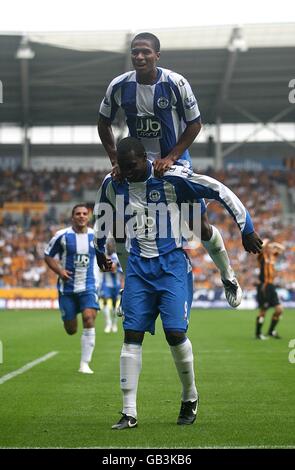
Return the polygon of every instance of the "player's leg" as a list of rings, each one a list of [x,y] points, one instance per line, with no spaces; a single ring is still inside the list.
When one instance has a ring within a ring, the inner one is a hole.
[[[108,294],[104,299],[103,306],[103,312],[105,323],[104,333],[110,333],[111,331],[112,324],[111,313],[111,299]]]
[[[189,260],[183,251],[177,250],[170,254],[166,264],[170,266],[170,273],[166,273],[161,280],[161,284],[162,290],[159,307],[161,317],[166,338],[169,345],[182,387],[182,394],[181,407],[177,422],[179,425],[189,424],[193,424],[196,418],[198,402],[198,394],[195,381],[194,366],[194,360],[191,342],[186,335],[189,319],[192,299],[193,283],[191,267]]]
[[[140,332],[132,330],[125,330],[124,341],[122,346],[120,358],[120,386],[123,397],[123,401],[122,416],[118,423],[112,426],[112,429],[123,430],[121,429],[132,428],[137,426],[137,393],[138,383],[142,365],[142,344],[144,337],[144,332]]]
[[[265,317],[267,310],[268,306],[267,304],[267,300],[265,296],[265,287],[262,283],[257,286],[257,301],[259,309],[258,316],[257,314],[256,320],[256,324],[255,335],[256,339],[263,340],[267,339],[267,337],[262,334],[262,327],[264,323]]]
[[[112,305],[111,320],[112,324],[111,325],[111,331],[115,333],[118,331],[118,327],[117,324],[118,318],[116,310],[118,298],[118,293],[119,295],[118,289],[115,289],[115,294],[112,298]]]
[[[97,296],[95,292],[90,291],[90,292],[81,293],[79,296],[80,304],[80,310],[82,314],[83,329],[81,339],[81,358],[79,372],[90,374],[94,372],[90,369],[89,364],[91,362],[92,356],[95,346],[95,322],[97,311],[99,308]]]
[[[267,339],[262,333],[262,327],[264,323],[266,312],[268,310],[264,309],[260,309],[258,314],[256,318],[256,329],[255,333],[256,339],[264,340]]]
[[[71,320],[64,320],[64,327],[67,334],[72,335],[76,333],[78,328],[77,319],[76,317],[75,319]]]
[[[224,286],[226,298],[228,302],[232,307],[236,307],[241,303],[242,297],[242,290],[238,282],[234,272],[230,264],[230,261],[221,235],[218,229],[214,226],[210,225],[207,214],[207,212],[202,211],[201,218],[201,241],[216,266],[220,272],[222,282]]]
[[[76,316],[79,311],[79,304],[77,301],[75,294],[70,295],[68,294],[63,294],[59,293],[59,306],[64,327],[67,334],[72,335],[76,333],[78,329],[78,325]]]
[[[271,322],[268,333],[269,336],[276,339],[281,339],[276,330],[276,327],[279,321],[282,316],[283,311],[283,307],[281,304],[277,304],[274,308],[275,309],[272,317]]]
[[[134,262],[129,262],[128,273],[125,280],[125,286],[122,299],[122,309],[124,313],[123,327],[125,332],[124,337],[124,342],[121,350],[120,361],[120,386],[123,398],[122,419],[111,428],[119,430],[137,426],[137,388],[142,365],[142,344],[145,331],[150,331],[153,335],[154,331],[156,315],[155,309],[156,305],[156,297],[153,289],[146,278],[148,273],[149,260],[141,260],[134,257]],[[140,266],[140,264],[146,264],[146,268]],[[142,275],[139,274],[142,268]]]

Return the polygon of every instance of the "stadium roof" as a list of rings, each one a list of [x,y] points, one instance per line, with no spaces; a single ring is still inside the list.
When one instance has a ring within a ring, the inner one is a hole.
[[[189,80],[198,99],[204,123],[215,123],[218,117],[223,123],[265,121],[295,122],[295,106],[288,101],[290,79],[295,78],[295,23],[285,24],[260,24],[237,27],[232,25],[173,29],[151,30],[160,38],[162,54],[159,65],[173,70],[183,75]],[[89,33],[36,33],[27,35],[26,40],[19,34],[0,34],[0,79],[3,85],[3,102],[0,106],[0,122],[33,125],[92,125],[96,123],[98,106],[111,79],[130,68],[129,47],[132,36],[129,31],[106,31]],[[34,54],[32,60],[15,58],[22,41],[22,52],[29,47]]]

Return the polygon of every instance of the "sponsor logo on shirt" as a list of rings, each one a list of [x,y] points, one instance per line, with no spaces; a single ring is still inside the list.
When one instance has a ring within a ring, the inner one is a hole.
[[[140,138],[161,138],[162,136],[161,124],[159,120],[155,117],[154,116],[150,117],[146,117],[144,116],[142,117],[138,117],[136,123],[136,129],[137,137]]]
[[[164,109],[166,109],[169,105],[169,100],[165,97],[161,96],[163,97],[161,97],[157,100],[157,104],[159,108]]]
[[[76,254],[75,257],[74,264],[77,269],[77,267],[81,267],[85,268],[88,267],[90,260],[89,255],[87,254]]]
[[[180,87],[185,86],[185,81],[186,80],[182,79],[178,82],[178,84]]]
[[[190,96],[186,98],[185,97],[184,104],[185,108],[189,110],[194,108],[195,107],[197,102],[196,101],[196,97],[195,99],[194,95],[192,95]]]

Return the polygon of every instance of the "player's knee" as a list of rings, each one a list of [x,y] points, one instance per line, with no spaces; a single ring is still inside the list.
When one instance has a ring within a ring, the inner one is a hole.
[[[142,332],[131,330],[125,330],[124,338],[124,342],[128,344],[132,343],[137,344],[142,344],[144,337],[144,332]]]
[[[91,315],[88,315],[83,317],[83,327],[86,328],[93,328],[95,323],[95,317]]]
[[[65,330],[68,335],[73,335],[77,333],[77,327],[64,325]]]
[[[283,308],[281,304],[280,304],[276,306],[275,309],[275,315],[278,319],[282,314],[283,312]]]
[[[212,232],[212,227],[209,222],[208,220],[202,218],[201,221],[201,240],[205,241],[209,241],[211,239],[213,231]]]
[[[166,338],[167,341],[170,346],[176,346],[181,343],[185,341],[186,337],[186,335],[184,332],[180,331],[172,331],[164,330]]]

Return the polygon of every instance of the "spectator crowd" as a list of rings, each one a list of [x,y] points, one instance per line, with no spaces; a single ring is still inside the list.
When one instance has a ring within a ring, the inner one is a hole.
[[[55,287],[57,277],[45,267],[43,254],[45,245],[57,230],[70,224],[70,208],[77,202],[84,201],[85,190],[96,192],[106,172],[81,171],[76,173],[67,171],[0,171],[1,184],[0,197],[1,220],[0,237],[0,288],[21,287]],[[295,171],[257,172],[234,170],[217,172],[209,169],[205,173],[222,181],[238,195],[249,211],[255,224],[256,230],[262,238],[272,238],[285,245],[286,249],[277,266],[278,273],[277,284],[295,290],[295,234],[294,225],[286,223],[280,195],[278,191],[278,184],[291,188],[295,181]],[[240,232],[223,207],[214,201],[206,201],[210,222],[218,227],[222,234],[234,269],[244,290],[253,288],[257,281],[258,269],[256,257],[245,252],[242,246]],[[192,261],[195,283],[195,288],[217,288],[222,287],[219,274],[207,253],[199,242],[194,241],[189,243],[188,250]],[[6,202],[44,202],[47,206],[47,213],[35,212],[28,209],[17,215],[12,212],[3,210]],[[60,202],[67,210],[60,211],[56,209]]]

